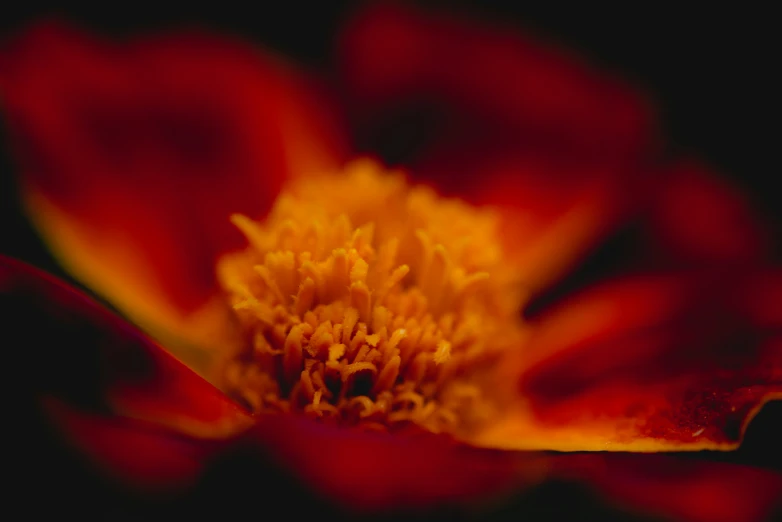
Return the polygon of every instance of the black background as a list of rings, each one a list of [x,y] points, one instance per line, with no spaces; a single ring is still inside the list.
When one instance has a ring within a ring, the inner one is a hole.
[[[746,191],[760,213],[779,227],[782,217],[776,186],[779,173],[779,87],[777,80],[780,40],[770,8],[766,11],[743,7],[685,7],[627,4],[623,7],[562,7],[547,3],[435,2],[506,24],[516,24],[566,47],[576,49],[597,65],[616,71],[644,90],[657,104],[669,142],[678,153],[700,157]],[[186,11],[162,8],[151,10],[132,4],[101,3],[91,8],[39,11],[18,6],[0,19],[0,35],[3,39],[44,16],[57,16],[104,33],[122,35],[183,25],[202,27],[237,35],[283,53],[312,70],[328,72],[332,59],[333,35],[357,2],[311,2],[286,0],[248,11],[231,11],[215,2],[209,7],[189,6]],[[16,203],[12,161],[3,138],[0,147],[0,251],[63,275],[29,228]],[[708,454],[697,457],[742,462],[782,470],[778,441],[782,441],[779,419],[782,411],[778,404],[768,407],[751,426],[745,446],[736,455]],[[547,521],[575,515],[593,504],[578,495],[569,507],[557,502],[563,491],[544,489],[497,516],[511,518],[530,512]]]

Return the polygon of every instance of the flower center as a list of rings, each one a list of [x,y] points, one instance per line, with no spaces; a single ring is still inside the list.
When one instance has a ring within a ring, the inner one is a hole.
[[[299,412],[324,421],[386,430],[415,425],[431,431],[461,432],[491,416],[494,408],[488,374],[501,354],[518,346],[524,329],[518,312],[524,295],[502,253],[497,216],[490,209],[474,208],[459,200],[441,198],[428,188],[409,185],[401,173],[385,172],[367,159],[351,163],[341,175],[294,181],[282,192],[266,220],[258,223],[238,214],[231,219],[248,239],[248,249],[221,259],[218,276],[249,339],[244,351],[232,355],[224,370],[224,387],[258,412]]]

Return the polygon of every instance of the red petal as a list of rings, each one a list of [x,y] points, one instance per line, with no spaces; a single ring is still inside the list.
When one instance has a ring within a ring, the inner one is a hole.
[[[359,13],[345,28],[339,50],[343,68],[347,105],[357,120],[357,141],[373,136],[391,120],[390,133],[379,138],[393,143],[412,135],[421,138],[412,154],[403,155],[402,162],[416,178],[433,182],[443,194],[456,195],[474,203],[504,206],[505,241],[528,286],[536,291],[558,276],[631,211],[637,211],[639,201],[645,193],[647,162],[653,151],[654,126],[646,103],[629,88],[590,70],[561,52],[542,46],[522,34],[442,13],[405,6],[373,4]]]
[[[782,270],[774,269],[773,270],[757,271],[747,274],[746,279],[743,284],[738,287],[735,297],[735,305],[738,313],[747,318],[753,326],[767,330],[779,330],[782,326],[782,284]]]
[[[193,484],[201,473],[208,457],[215,452],[216,446],[205,444],[201,441],[190,439],[172,431],[127,418],[114,418],[77,411],[55,401],[48,401],[47,410],[58,427],[76,448],[87,455],[100,474],[108,474],[125,485],[132,485],[137,488],[154,491],[180,489]]]
[[[740,442],[749,421],[766,401],[782,397],[782,347],[778,327],[760,326],[765,317],[754,316],[760,300],[768,302],[769,292],[757,293],[762,276],[751,277],[733,273],[728,275],[685,274],[628,279],[590,289],[543,316],[527,350],[506,366],[509,379],[520,379],[518,392],[528,404],[490,429],[481,443],[506,447],[536,447],[535,441],[552,449],[580,450],[595,449],[645,451],[715,449],[734,449]]]
[[[498,207],[502,218],[502,239],[508,259],[516,265],[525,285],[531,290],[537,290],[550,283],[589,251],[598,241],[606,236],[644,204],[646,188],[652,184],[644,173],[606,164],[570,164],[522,154],[485,156],[480,151],[474,158],[468,159],[458,153],[440,165],[453,172],[480,172],[477,182],[463,197],[473,203]]]
[[[226,427],[246,427],[247,416],[219,392],[148,341],[143,336],[81,294],[31,268],[5,258],[0,265],[0,287],[3,291],[4,317],[19,328],[10,338],[27,339],[26,351],[19,345],[17,355],[24,358],[17,367],[28,368],[37,360],[37,381],[27,383],[38,398],[59,397],[57,401],[46,400],[47,411],[78,449],[90,456],[101,472],[108,471],[122,481],[143,489],[190,485],[225,446],[235,450],[246,440],[258,449],[258,444],[286,470],[291,472],[317,492],[350,510],[429,508],[444,503],[498,495],[523,482],[526,474],[535,474],[539,469],[525,470],[522,464],[537,461],[532,457],[513,457],[501,452],[472,449],[432,435],[394,436],[358,432],[319,425],[305,419],[289,416],[268,416],[248,435],[226,438]],[[251,476],[218,476],[222,484],[256,483],[262,492],[272,472],[253,462]],[[113,416],[102,398],[109,395],[111,406],[120,405],[119,413],[135,418]],[[218,437],[223,441],[207,444],[192,435]],[[27,331],[29,317],[36,318],[36,330]]]
[[[164,37],[150,36],[120,43],[99,40],[66,27],[51,24],[34,27],[2,49],[0,57],[0,92],[23,181],[24,197],[37,226],[68,269],[135,319],[204,341],[205,322],[221,330],[219,310],[200,310],[215,290],[214,261],[219,254],[242,245],[241,236],[228,221],[235,211],[258,217],[267,211],[287,175],[334,167],[340,158],[339,132],[335,131],[323,108],[299,77],[265,56],[228,39],[193,33],[174,33]],[[185,320],[199,309],[202,315]]]
[[[703,166],[693,162],[679,163],[661,175],[664,179],[655,195],[650,224],[654,243],[651,255],[658,258],[663,257],[660,261],[679,264],[698,264],[718,262],[741,263],[768,257],[771,243],[768,231],[746,197],[740,193],[739,188],[730,184],[711,173]]]
[[[396,5],[373,4],[357,15],[345,28],[339,48],[350,106],[354,109],[361,123],[375,124],[392,114],[409,116],[412,108],[418,115],[437,112],[435,138],[424,145],[427,152],[434,141],[447,152],[469,147],[484,149],[497,145],[512,150],[544,150],[554,157],[589,157],[634,158],[648,150],[653,129],[648,109],[631,90],[613,80],[597,74],[562,52],[547,48],[521,34],[437,12]]]
[[[418,508],[435,509],[438,505],[469,504],[506,495],[514,489],[539,478],[541,471],[541,457],[533,454],[514,454],[473,448],[453,442],[446,437],[423,433],[394,435],[337,428],[290,416],[263,419],[255,433],[276,461],[294,472],[317,492],[351,511],[405,511]]]
[[[604,454],[561,455],[552,461],[557,472],[580,481],[586,480],[616,503],[646,514],[663,516],[669,519],[693,522],[731,522],[740,520],[747,522],[764,521],[782,506],[782,476],[774,472],[738,465],[660,455]]]
[[[52,397],[75,407],[106,413],[110,411],[164,425],[181,433],[202,437],[223,437],[247,427],[251,421],[247,413],[223,394],[130,326],[84,295],[43,273],[13,260],[0,257],[0,285],[7,338],[15,340],[7,350],[20,361],[10,367],[35,369],[20,384],[31,396],[42,400]]]

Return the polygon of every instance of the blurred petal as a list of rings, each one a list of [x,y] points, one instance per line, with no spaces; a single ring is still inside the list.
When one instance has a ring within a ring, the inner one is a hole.
[[[49,401],[46,405],[49,414],[68,440],[87,456],[98,472],[107,473],[124,484],[147,490],[163,490],[180,489],[194,483],[202,471],[207,457],[214,452],[214,448],[170,430],[132,419],[91,414],[73,409],[55,401]]]
[[[268,210],[286,176],[335,167],[341,155],[341,140],[323,106],[294,73],[272,59],[232,41],[195,33],[150,36],[119,44],[100,40],[59,25],[42,23],[4,46],[0,55],[0,95],[22,176],[21,189],[35,224],[68,270],[173,347],[173,340],[183,336],[196,346],[227,341],[230,330],[222,303],[215,299],[214,262],[218,255],[243,243],[228,218],[234,212],[260,217]]]
[[[19,262],[0,257],[0,290],[2,297],[2,310],[6,339],[15,341],[8,346],[15,368],[35,368],[35,373],[22,380],[18,392],[37,401],[57,400],[64,405],[61,410],[79,426],[97,424],[78,414],[66,414],[70,407],[105,415],[121,415],[152,422],[195,437],[220,438],[240,431],[250,424],[249,415],[222,393],[130,326],[84,295],[43,273]]]
[[[353,115],[358,145],[382,152],[386,146],[415,135],[416,143],[395,145],[407,149],[392,159],[407,165],[415,178],[433,183],[445,195],[456,195],[474,203],[501,205],[506,226],[504,235],[526,283],[536,290],[552,281],[632,211],[637,211],[638,200],[645,192],[647,163],[657,149],[654,143],[655,126],[645,101],[629,88],[590,70],[578,61],[515,32],[442,13],[405,6],[373,3],[358,13],[344,28],[339,49],[347,106]]]
[[[654,250],[649,254],[665,261],[688,265],[712,262],[742,263],[769,257],[771,243],[769,233],[758,214],[738,188],[719,178],[702,165],[692,162],[682,162],[667,170],[654,198],[650,223]]]
[[[545,150],[557,156],[632,158],[648,152],[654,131],[648,107],[626,86],[594,72],[563,52],[546,47],[517,32],[442,13],[407,6],[373,3],[358,13],[345,27],[338,50],[349,103],[360,123],[378,122],[392,114],[408,116],[413,106],[419,115],[435,109],[438,117],[437,140],[458,141],[464,146],[499,144],[514,148]]]
[[[480,182],[462,197],[477,204],[494,206],[500,211],[502,239],[507,257],[517,268],[523,283],[532,291],[537,291],[554,281],[586,254],[601,239],[605,237],[644,203],[644,188],[651,184],[644,174],[605,165],[565,165],[540,159],[496,156],[471,163],[455,154],[452,163],[454,169],[474,167],[475,172],[481,172]]]
[[[496,499],[541,478],[546,466],[542,456],[534,454],[517,454],[473,448],[454,442],[447,437],[423,433],[391,434],[352,430],[316,423],[310,420],[291,416],[265,418],[260,424],[256,432],[259,439],[276,460],[294,472],[319,493],[351,511],[404,511],[414,509],[434,509],[441,505],[472,505],[476,502]]]
[[[694,522],[731,522],[735,521],[758,522],[768,520],[774,509],[782,508],[782,477],[778,473],[739,465],[663,455],[603,454],[565,455],[557,457],[552,461],[556,473],[582,481],[586,481],[616,503],[644,514],[662,516],[667,519]]]
[[[777,316],[760,315],[763,306],[779,303],[782,296],[779,286],[775,295],[762,285],[769,275],[736,277],[731,281],[722,274],[705,275],[701,273],[629,278],[588,289],[544,315],[528,347],[502,367],[502,376],[518,399],[503,418],[471,442],[492,447],[533,449],[639,451],[736,449],[750,421],[766,401],[782,398],[782,337]]]
[[[191,484],[211,461],[230,448],[247,443],[274,459],[281,469],[289,471],[315,491],[352,510],[425,507],[462,500],[467,502],[502,494],[540,475],[540,457],[509,455],[502,452],[470,448],[443,437],[420,434],[377,434],[326,426],[299,417],[275,415],[261,418],[251,432],[243,431],[251,421],[242,409],[126,324],[83,295],[32,268],[12,260],[1,259],[0,276],[6,327],[21,329],[10,338],[26,339],[35,352],[18,347],[19,367],[32,367],[32,359],[38,360],[36,380],[25,384],[75,446],[86,453],[100,469],[142,488]],[[245,475],[220,477],[221,482],[248,481]],[[26,331],[31,316],[39,322],[35,331]],[[258,474],[255,478],[260,488],[269,475]]]
[[[776,269],[768,269],[764,270],[757,270],[747,274],[744,283],[736,290],[734,305],[739,313],[747,318],[750,323],[756,327],[765,330],[777,330],[782,329],[782,308],[780,304],[782,300],[782,270]]]

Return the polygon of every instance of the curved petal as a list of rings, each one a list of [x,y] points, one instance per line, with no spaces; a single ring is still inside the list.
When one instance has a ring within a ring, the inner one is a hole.
[[[748,522],[763,522],[782,507],[782,477],[778,473],[746,466],[665,455],[611,454],[576,454],[559,456],[552,460],[553,471],[560,476],[585,481],[616,503],[647,515],[662,516],[666,519],[694,522],[730,522],[740,520]]]
[[[764,274],[745,275],[697,273],[629,278],[589,289],[541,317],[538,328],[528,347],[503,366],[503,380],[508,383],[508,393],[517,398],[506,415],[471,442],[483,445],[508,448],[543,448],[565,450],[656,451],[714,449],[735,449],[741,442],[748,423],[766,401],[782,398],[782,333],[776,312],[766,313],[763,308],[782,299],[778,287],[767,288],[766,283],[780,278]]]
[[[527,283],[538,288],[548,284],[631,211],[637,211],[646,189],[649,160],[656,150],[654,121],[646,104],[636,93],[613,79],[594,72],[562,52],[540,45],[522,34],[437,12],[397,5],[371,4],[346,24],[339,47],[347,108],[352,109],[357,143],[383,153],[388,144],[399,149],[391,157],[409,167],[415,178],[434,183],[444,195],[457,195],[474,203],[501,205],[506,226],[505,238]],[[418,142],[412,144],[404,142],[411,136]],[[377,136],[381,144],[371,142]]]
[[[652,199],[651,214],[648,221],[652,242],[648,255],[658,263],[673,263],[680,266],[709,263],[745,263],[769,257],[771,250],[770,232],[739,188],[716,176],[703,165],[693,161],[682,161],[661,172],[662,181]]]
[[[247,428],[252,421],[243,409],[129,325],[84,295],[43,273],[11,259],[0,257],[0,292],[4,332],[9,343],[8,350],[13,358],[12,368],[35,368],[36,372],[19,380],[17,393],[38,401],[57,401],[67,408],[144,420],[191,436],[203,438],[222,438]],[[75,415],[77,425],[84,425],[79,414]]]
[[[268,210],[284,178],[294,173],[333,168],[341,158],[341,141],[323,105],[295,73],[271,59],[228,39],[186,32],[139,38],[122,43],[99,40],[60,24],[38,24],[3,47],[0,56],[0,97],[21,176],[21,188],[26,205],[38,229],[69,271],[173,347],[173,340],[182,336],[195,345],[225,342],[230,331],[221,301],[215,301],[214,261],[219,254],[241,245],[241,235],[231,227],[228,217],[237,212],[260,217]]]
[[[99,473],[107,474],[120,482],[148,491],[165,491],[181,489],[192,485],[202,472],[208,456],[216,450],[200,441],[183,437],[175,431],[128,418],[114,418],[75,410],[55,401],[48,401],[46,408],[53,421],[75,447],[86,454]]]
[[[362,433],[318,424],[303,418],[276,415],[252,420],[240,407],[122,321],[85,296],[20,262],[1,258],[0,267],[4,328],[21,329],[8,334],[28,342],[14,353],[22,359],[13,366],[32,367],[32,359],[39,361],[35,381],[24,383],[23,395],[34,397],[78,450],[87,454],[99,470],[142,490],[198,487],[197,477],[218,474],[221,483],[256,482],[260,489],[269,479],[260,460],[254,464],[255,476],[224,476],[212,465],[245,445],[275,461],[278,468],[267,473],[289,472],[310,488],[345,509],[366,510],[429,508],[461,500],[467,502],[504,493],[541,475],[541,463],[537,455],[515,456],[496,451],[469,448],[442,437],[423,435]],[[24,328],[31,316],[38,320],[38,328],[30,333]],[[252,431],[245,431],[249,423],[258,421]]]
[[[393,434],[351,430],[317,423],[307,419],[287,416],[262,420],[255,433],[275,460],[294,472],[316,491],[352,512],[406,512],[417,509],[430,510],[442,506],[464,505],[471,506],[500,498],[541,478],[545,468],[545,458],[534,454],[515,454],[469,447],[455,442],[447,437],[423,433]]]
[[[338,51],[349,105],[361,123],[375,124],[391,114],[410,116],[404,109],[423,108],[437,111],[440,118],[434,139],[476,148],[499,145],[528,150],[543,150],[558,157],[596,158],[603,157],[635,159],[649,151],[654,129],[648,108],[632,90],[612,79],[594,72],[574,58],[506,28],[481,24],[445,13],[386,3],[375,3],[361,11],[345,26]]]
[[[251,493],[280,491],[284,496],[265,498],[265,506],[287,505],[292,492],[306,504],[306,511],[323,515],[335,513],[351,515],[389,513],[422,515],[440,510],[470,509],[476,512],[541,478],[545,469],[542,457],[531,455],[508,455],[501,452],[469,448],[444,438],[425,435],[401,436],[345,430],[294,417],[271,417],[261,422],[251,433],[224,441],[204,442],[134,419],[109,417],[77,411],[55,402],[48,402],[48,410],[68,440],[85,456],[98,475],[110,477],[133,496],[154,494],[158,500],[169,500],[164,494],[175,492],[175,511],[181,514],[219,507],[222,514],[236,509],[245,514],[248,506],[230,501]],[[302,506],[288,506],[296,513]]]
[[[731,519],[714,517],[716,513],[754,518],[772,504],[776,490],[773,476],[734,468],[729,475],[717,474],[713,465],[705,478],[699,472],[683,473],[680,465],[660,483],[654,462],[608,462],[602,466],[580,460],[554,460],[535,454],[517,454],[466,447],[442,437],[420,434],[389,435],[348,431],[299,418],[274,416],[262,419],[254,429],[226,439],[223,429],[211,434],[220,440],[206,442],[194,427],[219,423],[216,418],[244,419],[244,414],[214,389],[86,297],[17,262],[3,259],[0,271],[4,324],[11,338],[28,340],[25,350],[11,351],[22,358],[19,368],[38,363],[37,380],[24,382],[45,405],[45,410],[82,455],[85,451],[101,476],[107,474],[137,492],[179,492],[173,497],[160,497],[169,510],[227,507],[223,504],[241,491],[268,491],[268,480],[283,480],[288,470],[307,487],[327,499],[326,507],[337,505],[341,512],[360,512],[433,510],[444,506],[479,509],[489,501],[552,475],[588,479],[610,495],[655,512],[705,522]],[[132,390],[122,412],[132,417],[113,416],[99,398],[120,382],[119,390]],[[741,294],[747,309],[755,309],[769,298],[765,286],[756,285]],[[760,314],[747,314],[763,324],[779,324],[779,319]],[[26,331],[21,317],[36,317],[39,322],[35,331]],[[149,354],[170,363],[150,372]],[[278,465],[271,469],[265,460],[247,460],[258,453],[260,442],[262,453]],[[224,463],[233,456],[241,461],[240,472]],[[168,427],[145,419],[160,421],[159,412],[171,417]],[[721,509],[707,510],[707,499],[719,500]],[[254,454],[240,453],[242,443],[254,447]],[[719,497],[728,485],[735,488],[731,496]],[[152,395],[162,409],[149,411]],[[104,357],[83,356],[92,347]],[[49,460],[46,473],[60,476]],[[175,384],[161,387],[161,379]],[[139,497],[129,497],[135,507]],[[132,400],[146,395],[147,401]],[[69,481],[77,476],[68,471]]]
[[[481,184],[472,188],[464,198],[476,204],[494,206],[499,212],[501,223],[501,237],[507,258],[515,265],[525,286],[532,292],[539,291],[553,282],[634,213],[645,207],[647,190],[655,181],[647,177],[647,172],[608,165],[568,165],[540,158],[500,155],[470,162],[456,154],[450,164],[457,171],[457,164],[481,173]]]

